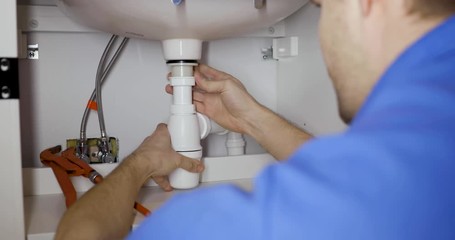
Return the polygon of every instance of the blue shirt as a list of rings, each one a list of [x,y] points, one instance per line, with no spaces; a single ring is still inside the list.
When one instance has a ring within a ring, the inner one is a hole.
[[[275,239],[279,240],[302,239],[455,239],[455,17],[452,17],[426,35],[405,51],[388,70],[377,84],[347,131],[341,134],[314,140],[304,145],[286,162],[268,167],[256,178],[254,191],[249,193],[229,185],[206,189],[176,196],[150,217],[131,235],[128,239],[198,239]]]

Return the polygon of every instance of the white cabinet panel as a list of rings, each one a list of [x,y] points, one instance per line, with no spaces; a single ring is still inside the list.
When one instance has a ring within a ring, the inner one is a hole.
[[[24,230],[23,203],[21,165],[21,157],[19,125],[19,100],[0,100],[0,156],[0,183],[1,200],[0,209],[0,239],[25,239]]]
[[[22,191],[21,158],[20,129],[19,104],[17,89],[17,61],[5,58],[17,58],[17,35],[16,4],[16,0],[0,0],[0,58],[1,62],[0,71],[0,166],[0,190],[1,194],[0,215],[0,239],[25,239],[24,226],[23,196]]]
[[[0,57],[17,57],[17,30],[16,9],[16,0],[1,0],[0,3]]]

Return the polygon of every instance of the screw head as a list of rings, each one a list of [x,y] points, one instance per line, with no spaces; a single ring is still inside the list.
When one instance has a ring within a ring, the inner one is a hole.
[[[35,29],[36,27],[37,29],[39,25],[39,21],[35,19],[33,19],[29,21],[29,27]]]
[[[1,98],[6,99],[10,98],[11,94],[11,91],[9,87],[7,86],[3,86],[1,89]]]
[[[4,58],[5,59],[1,59],[0,62],[0,70],[4,72],[8,71],[10,67],[10,63],[9,60]]]
[[[268,30],[269,34],[275,34],[275,30],[276,31],[274,27],[269,27]]]

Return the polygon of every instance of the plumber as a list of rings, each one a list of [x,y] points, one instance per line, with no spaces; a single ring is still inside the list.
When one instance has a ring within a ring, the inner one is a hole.
[[[233,186],[222,186],[179,195],[172,199],[146,219],[141,226],[129,235],[127,239],[287,239],[455,239],[455,78],[455,0],[314,0],[313,3],[321,7],[320,39],[327,67],[337,92],[340,116],[351,126],[344,132],[336,135],[314,138],[261,105],[252,98],[239,80],[227,74],[203,65],[196,69],[196,85],[194,100],[198,111],[208,116],[227,129],[252,136],[277,159],[283,160],[266,168],[254,181],[254,188],[250,193]],[[58,228],[56,239],[114,239],[127,237],[133,218],[131,209],[142,183],[150,177],[166,190],[172,190],[165,176],[177,168],[200,173],[204,168],[199,162],[182,156],[172,150],[168,131],[165,125],[159,125],[156,131],[101,184],[84,195],[64,216]],[[166,89],[171,94],[171,86]]]

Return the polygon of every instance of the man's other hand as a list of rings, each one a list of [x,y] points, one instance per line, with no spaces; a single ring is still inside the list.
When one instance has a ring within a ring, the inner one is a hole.
[[[228,130],[245,134],[249,130],[251,123],[257,118],[255,111],[261,108],[261,105],[249,94],[244,86],[239,80],[228,74],[204,65],[200,65],[195,70],[196,87],[194,89],[193,98],[197,111],[207,116],[212,119],[220,125]],[[165,90],[172,95],[172,87],[168,84]]]
[[[166,124],[159,124],[153,134],[145,139],[141,145],[133,152],[128,160],[133,161],[135,165],[139,165],[148,172],[148,177],[152,178],[158,185],[166,191],[171,191],[172,189],[168,179],[168,175],[178,168],[181,168],[194,173],[199,173],[203,171],[204,167],[201,161],[189,158],[182,155],[173,150],[171,143],[170,135]]]

